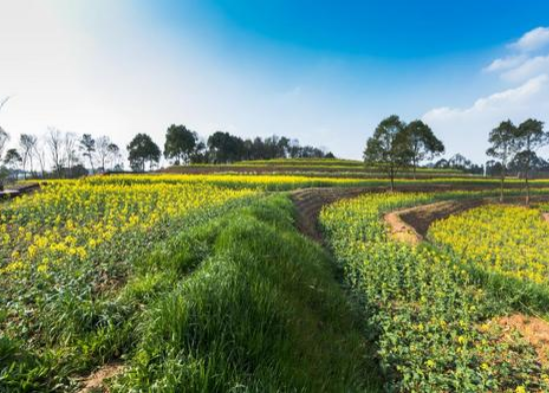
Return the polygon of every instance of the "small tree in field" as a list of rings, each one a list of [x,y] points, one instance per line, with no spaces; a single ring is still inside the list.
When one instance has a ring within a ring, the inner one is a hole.
[[[536,151],[540,148],[548,144],[549,140],[548,135],[543,129],[544,124],[541,121],[533,119],[529,119],[520,124],[516,133],[515,142],[517,147],[517,151],[515,159],[516,162],[520,163],[525,180],[526,196],[526,204],[528,205],[530,201],[529,174],[532,167],[532,163],[536,161],[537,157]]]
[[[140,171],[145,172],[146,163],[149,162],[149,166],[159,162],[161,154],[159,147],[155,144],[149,135],[140,133],[136,135],[132,141],[128,144],[127,148],[129,156],[130,165],[134,171]]]
[[[411,161],[414,173],[414,179],[416,179],[416,174],[417,168],[420,162],[427,159],[432,159],[439,155],[444,153],[445,149],[444,145],[434,134],[430,127],[420,120],[415,120],[408,124],[405,128],[410,145],[411,157]]]
[[[499,126],[491,131],[489,137],[490,148],[485,152],[488,156],[493,157],[499,160],[500,166],[500,202],[503,202],[504,194],[504,183],[506,176],[507,167],[514,154],[516,147],[517,127],[509,120],[501,122]]]
[[[410,147],[410,141],[404,123],[400,120],[398,116],[394,115],[383,120],[377,127],[372,137],[368,139],[364,153],[364,160],[366,165],[379,168],[387,174],[390,180],[390,190],[394,191],[394,179],[399,170],[410,165],[413,154]]]

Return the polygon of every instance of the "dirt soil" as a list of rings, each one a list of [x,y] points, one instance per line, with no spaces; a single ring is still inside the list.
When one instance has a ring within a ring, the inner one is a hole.
[[[372,190],[365,188],[310,188],[308,189],[302,189],[292,192],[291,197],[296,207],[296,223],[298,228],[301,232],[319,243],[324,241],[318,226],[318,216],[323,206],[344,198],[349,198],[357,196]]]
[[[412,227],[417,233],[423,237],[425,237],[430,226],[434,221],[444,219],[452,215],[458,214],[487,203],[487,200],[479,199],[472,200],[448,201],[416,207],[405,210],[399,212],[399,215],[403,222]]]
[[[93,373],[83,381],[83,387],[78,393],[96,393],[100,392],[104,393],[108,393],[109,389],[104,385],[104,381],[115,376],[123,371],[124,367],[121,363],[112,363],[104,366],[99,369]]]
[[[540,363],[545,365],[549,365],[549,322],[539,318],[531,316],[527,316],[522,314],[516,314],[500,318],[494,321],[503,329],[504,337],[511,339],[510,334],[513,331],[518,331],[524,338],[536,351],[538,355]]]

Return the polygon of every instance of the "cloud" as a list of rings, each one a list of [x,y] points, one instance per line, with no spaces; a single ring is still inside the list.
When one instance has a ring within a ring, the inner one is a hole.
[[[549,43],[549,27],[538,27],[524,34],[519,40],[515,42],[510,45],[511,48],[522,52],[531,52],[546,47]]]
[[[513,82],[521,82],[528,79],[541,74],[545,73],[549,73],[549,55],[544,56],[537,56],[526,60],[521,64],[507,70],[501,74],[501,77],[506,80]]]
[[[465,108],[454,108],[446,107],[436,108],[427,112],[422,119],[432,127],[436,132],[440,133],[447,146],[463,146],[463,141],[476,141],[469,145],[466,152],[460,152],[477,160],[483,160],[485,151],[487,147],[487,142],[476,142],[480,141],[486,141],[489,131],[502,121],[509,118],[518,124],[527,118],[532,117],[543,119],[549,114],[549,78],[548,74],[542,74],[526,81],[518,87],[505,90],[476,100],[472,106]],[[458,151],[449,151],[451,155]]]
[[[507,70],[519,66],[525,62],[529,58],[524,55],[513,55],[508,57],[500,58],[495,60],[488,66],[484,68],[484,71],[491,72],[495,72]]]

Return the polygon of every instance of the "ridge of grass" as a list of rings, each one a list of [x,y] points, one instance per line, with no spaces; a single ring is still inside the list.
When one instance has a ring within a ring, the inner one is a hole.
[[[149,259],[141,279],[127,289],[145,297],[156,284],[162,287],[162,296],[157,296],[137,326],[139,341],[129,363],[132,367],[112,382],[111,391],[214,392],[240,391],[255,392],[325,392],[380,391],[382,385],[354,313],[334,275],[329,255],[319,246],[299,233],[293,225],[294,206],[285,194],[258,199],[249,205],[178,236],[166,248],[158,250]]]

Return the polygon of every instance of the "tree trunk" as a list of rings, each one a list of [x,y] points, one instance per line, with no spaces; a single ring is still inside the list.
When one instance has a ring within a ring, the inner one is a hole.
[[[526,193],[526,205],[529,206],[530,202],[530,191],[528,177],[528,169],[525,173],[525,177]]]
[[[500,197],[499,199],[501,204],[503,202],[504,194],[504,178],[502,175],[500,185]]]

